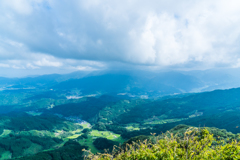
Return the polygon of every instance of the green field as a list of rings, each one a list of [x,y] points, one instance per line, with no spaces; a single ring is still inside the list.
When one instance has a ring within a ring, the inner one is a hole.
[[[80,125],[84,128],[91,128],[91,124],[86,122],[79,124]]]
[[[135,127],[128,125],[130,126],[128,126],[125,128],[129,131],[137,131],[141,129],[139,127]]]
[[[115,141],[121,142],[123,140],[124,141],[122,138],[121,140],[121,135],[113,133],[114,132],[107,131],[103,131],[93,130],[90,135],[93,137],[100,137],[109,139]]]
[[[118,142],[122,144],[125,140],[122,138],[120,134],[116,134],[110,131],[104,131],[92,130],[87,134],[87,138],[81,139],[79,139],[77,138],[83,135],[83,133],[80,133],[85,129],[90,129],[92,128],[90,124],[91,123],[84,123],[80,124],[77,125],[80,125],[84,128],[80,129],[72,130],[70,131],[56,130],[55,133],[47,133],[54,137],[63,138],[65,144],[69,139],[73,140],[76,139],[80,144],[84,146],[88,146],[90,150],[94,153],[100,152],[93,144],[94,140],[100,137],[102,138],[106,138],[113,141]],[[57,147],[64,145],[62,144]]]
[[[144,125],[150,125],[163,124],[177,122],[184,120],[187,120],[189,118],[183,118],[179,119],[171,119],[157,120],[152,121],[148,122],[150,121],[144,123]]]
[[[4,128],[2,135],[1,133],[0,137],[4,137],[8,135],[13,131],[5,129]]]
[[[0,160],[2,160],[11,159],[12,157],[12,153],[9,151],[5,152],[1,155],[1,156]]]

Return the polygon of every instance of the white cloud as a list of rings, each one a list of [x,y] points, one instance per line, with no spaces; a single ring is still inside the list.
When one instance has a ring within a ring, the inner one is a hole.
[[[167,1],[160,0],[142,1],[133,0],[129,1],[115,0],[117,1],[105,0],[107,1],[93,0],[89,1],[77,0],[70,1],[64,0],[60,1],[56,0],[4,0],[0,2],[0,62],[14,68],[38,69],[42,67],[49,67],[63,69],[105,69],[109,66],[114,68],[114,64],[123,64],[154,68],[169,67],[174,68],[182,68],[186,67],[195,68],[212,68],[220,66],[231,67],[239,66],[240,52],[240,48],[239,44],[240,40],[240,2],[237,0],[214,0],[210,1],[206,0],[199,1],[195,0],[191,1],[186,0],[178,1],[171,0]],[[17,60],[22,62],[20,63],[12,64],[9,60]]]
[[[45,1],[43,0],[1,0],[2,9],[6,11],[6,10],[10,10],[16,13],[17,14],[28,15],[32,13],[34,9],[38,8],[38,5],[42,3],[43,2]]]
[[[6,64],[0,63],[0,67],[3,68],[9,68],[10,67],[9,64]]]
[[[43,58],[40,60],[35,62],[34,61],[35,65],[45,67],[45,66],[58,67],[62,66],[62,63],[60,62],[55,61],[51,61],[45,58]]]
[[[30,69],[39,69],[41,67],[36,66],[32,65],[34,64],[28,63],[27,63],[26,67]]]
[[[87,66],[78,66],[74,67],[75,70],[86,71],[91,71],[98,70],[98,68],[94,68]]]
[[[3,4],[5,8],[11,9],[16,12],[22,14],[30,14],[32,11],[31,3],[30,2],[32,1],[24,0],[10,0],[12,1],[6,0],[2,0],[2,4]]]

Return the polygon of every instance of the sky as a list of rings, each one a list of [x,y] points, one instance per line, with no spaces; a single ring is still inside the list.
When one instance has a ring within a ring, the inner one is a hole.
[[[6,76],[10,77],[32,75],[58,73],[67,73],[75,71],[86,71],[105,70],[124,69],[159,70],[163,69],[180,70],[201,70],[215,68],[240,68],[240,0],[190,0],[147,0],[63,0],[0,0],[0,76]]]

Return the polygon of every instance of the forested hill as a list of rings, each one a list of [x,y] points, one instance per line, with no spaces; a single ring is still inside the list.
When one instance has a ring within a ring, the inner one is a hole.
[[[198,79],[192,76],[179,73],[175,72],[165,72],[167,73],[155,74],[148,77],[144,75],[139,76],[128,74],[115,74],[111,73],[100,75],[90,76],[79,79],[70,79],[53,86],[52,88],[56,90],[70,90],[76,88],[81,89],[82,92],[86,94],[93,93],[112,93],[116,94],[121,93],[130,93],[136,95],[146,94],[146,93],[150,96],[168,95],[169,94],[188,92],[194,89],[200,88],[205,86],[205,83]]]
[[[111,129],[115,131],[120,133],[125,132],[124,128],[131,128],[133,129],[126,134],[122,133],[127,137],[131,136],[131,133],[140,134],[139,132],[146,134],[149,134],[154,128],[158,133],[163,132],[181,123],[186,124],[197,126],[206,126],[213,127],[224,128],[237,134],[240,130],[237,126],[240,126],[240,87],[235,89],[223,90],[218,90],[210,92],[192,94],[188,96],[179,97],[175,98],[171,98],[163,100],[124,100],[117,103],[113,105],[108,106],[100,111],[98,115],[94,118],[97,128],[102,129]]]

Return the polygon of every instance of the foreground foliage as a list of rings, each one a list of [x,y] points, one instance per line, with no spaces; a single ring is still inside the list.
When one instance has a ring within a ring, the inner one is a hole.
[[[169,159],[173,160],[190,159],[211,159],[224,160],[228,159],[229,160],[240,159],[240,144],[237,140],[233,140],[228,143],[222,140],[217,141],[217,145],[213,144],[217,140],[212,136],[207,129],[189,128],[184,134],[182,138],[175,134],[168,132],[165,134],[160,136],[154,137],[156,140],[155,144],[150,140],[146,140],[142,142],[141,141],[137,142],[133,142],[132,144],[127,145],[123,148],[115,148],[112,153],[92,154],[91,151],[85,151],[85,159],[88,160],[136,160],[134,159],[141,160],[154,160]]]

